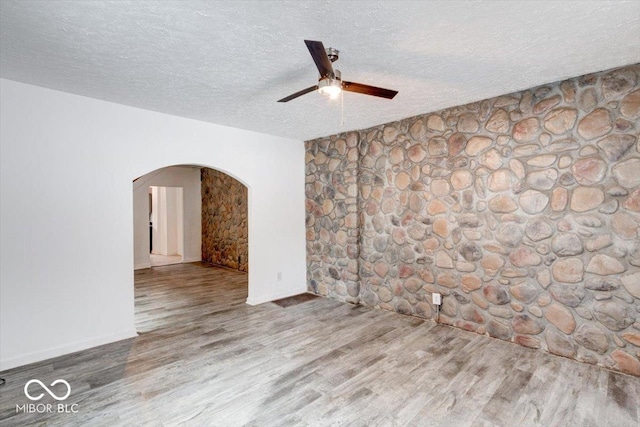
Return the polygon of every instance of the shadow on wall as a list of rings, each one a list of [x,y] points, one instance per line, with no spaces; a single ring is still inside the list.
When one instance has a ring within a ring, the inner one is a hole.
[[[431,293],[443,294],[440,322],[566,357],[640,376],[640,143],[638,139],[640,112],[640,64],[588,75],[364,130],[306,142],[307,277],[310,291],[330,297],[425,318],[434,318]]]
[[[216,170],[208,168],[201,168],[202,221],[202,261],[230,268],[248,273],[248,196],[247,187],[232,177]]]

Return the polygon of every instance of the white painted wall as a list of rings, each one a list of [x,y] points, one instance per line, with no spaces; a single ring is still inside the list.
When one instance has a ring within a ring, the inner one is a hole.
[[[179,246],[178,242],[179,238],[178,225],[178,217],[181,216],[181,211],[182,207],[180,202],[182,198],[182,188],[170,187],[163,187],[165,195],[165,204],[166,214],[165,218],[166,224],[166,246],[164,249],[164,255],[182,255],[179,251]]]
[[[182,205],[179,201],[182,200],[182,188],[174,187],[158,187],[160,214],[158,217],[159,221],[159,231],[162,236],[161,244],[157,253],[168,256],[179,255],[183,255],[179,251],[178,242],[180,238],[178,228],[178,221],[181,216]]]
[[[183,203],[184,199],[184,194],[183,187],[176,188],[176,220],[175,224],[176,230],[176,254],[183,256],[183,262],[185,258],[184,243],[185,238],[184,233],[185,228],[184,217],[184,207]],[[198,250],[197,255],[193,255],[195,259],[186,260],[189,261],[201,261],[201,250]],[[201,212],[200,212],[196,221],[200,224],[197,230],[201,230]],[[199,202],[198,207],[201,207],[201,198],[199,194]],[[200,237],[197,241],[201,241],[201,232]],[[189,208],[193,210],[193,207]]]
[[[160,219],[163,218],[162,205],[160,198],[160,191],[162,187],[154,186],[150,188],[151,192],[151,211],[150,220],[153,225],[153,227],[150,233],[153,237],[152,246],[152,253],[158,253],[161,246],[165,246],[165,233],[160,233],[159,230]],[[138,241],[139,230],[139,224],[137,220],[140,215],[137,209],[137,204],[135,198],[135,189],[134,192],[134,269],[138,269],[141,268],[139,261],[137,248],[139,247],[141,242]]]
[[[183,241],[183,223],[182,218],[183,212],[182,208],[183,192],[183,187],[152,186],[152,231],[153,235],[152,248],[152,253],[166,256],[183,255],[182,245]],[[136,240],[139,235],[139,225],[135,220],[137,217],[141,216],[137,210],[137,205],[134,199],[134,246],[138,246]],[[140,269],[139,264],[136,251],[134,249],[134,269]]]
[[[182,239],[178,238],[178,244],[177,253],[183,255],[184,262],[201,261],[201,192],[200,169],[191,167],[175,166],[154,171],[142,176],[133,183],[134,261],[134,269],[150,268],[149,247],[149,204],[148,195],[149,187],[181,187],[183,191],[183,205],[182,228],[184,234]]]
[[[249,189],[249,304],[255,304],[305,291],[304,152],[303,142],[171,116],[0,79],[0,370],[134,336],[133,247],[133,179],[160,168],[178,164],[197,164],[221,170],[244,183]],[[278,271],[283,272],[282,281],[277,281]]]

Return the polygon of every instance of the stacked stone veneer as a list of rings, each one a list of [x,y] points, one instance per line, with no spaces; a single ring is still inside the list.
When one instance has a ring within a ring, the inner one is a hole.
[[[334,298],[424,318],[436,317],[430,294],[437,291],[444,296],[439,321],[471,331],[640,376],[640,122],[640,64],[621,69],[585,76],[364,130],[306,142],[306,201],[308,284],[311,291]]]
[[[201,173],[202,215],[202,261],[248,272],[248,197],[247,188],[243,184],[226,174],[209,168],[202,168]]]

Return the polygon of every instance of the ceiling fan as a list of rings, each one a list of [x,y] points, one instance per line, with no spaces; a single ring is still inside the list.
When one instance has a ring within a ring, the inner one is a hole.
[[[398,92],[396,91],[363,84],[352,82],[342,80],[340,71],[333,68],[332,63],[338,60],[339,56],[339,51],[332,48],[325,49],[322,42],[318,41],[305,40],[308,49],[317,67],[320,74],[318,84],[307,88],[279,100],[277,102],[287,102],[315,90],[322,94],[334,99],[344,90],[383,98],[392,99]]]

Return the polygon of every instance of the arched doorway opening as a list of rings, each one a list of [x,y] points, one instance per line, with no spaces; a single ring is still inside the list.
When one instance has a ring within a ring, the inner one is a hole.
[[[249,218],[249,187],[238,179],[220,170],[200,165],[174,165],[156,169],[133,180],[134,250],[134,270],[152,267],[150,255],[179,256],[179,262],[192,262],[201,261],[247,272],[249,268],[249,249],[248,240]]]
[[[236,295],[244,295],[245,300],[248,293],[249,249],[249,187],[234,177],[220,170],[200,165],[189,164],[168,166],[154,170],[133,180],[134,258],[136,297],[136,313],[138,313],[138,284],[140,280],[147,282],[150,274],[158,277],[173,264],[203,264],[234,270],[243,273],[239,278],[234,276]],[[172,270],[177,276],[193,274],[197,276],[202,273],[198,268],[177,266]],[[237,292],[238,283],[244,283],[244,291]],[[215,277],[231,277],[228,275],[216,275]],[[143,271],[158,269],[153,273]],[[188,286],[187,282],[180,286]]]

